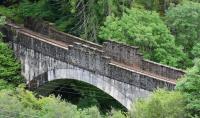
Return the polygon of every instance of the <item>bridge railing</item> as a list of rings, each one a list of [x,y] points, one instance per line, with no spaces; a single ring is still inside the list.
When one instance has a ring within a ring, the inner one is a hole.
[[[30,54],[34,54],[31,56],[38,56],[33,52],[38,52],[42,54],[42,55],[46,55],[56,59],[85,69],[90,71],[91,72],[97,73],[125,83],[131,84],[140,88],[151,91],[157,88],[161,88],[165,87],[169,89],[173,89],[175,85],[176,84],[166,80],[162,80],[158,78],[128,69],[111,63],[111,58],[105,56],[103,51],[97,49],[74,41],[74,45],[69,45],[69,47],[67,48],[60,45],[33,35],[17,29],[19,27],[11,26],[13,25],[8,25],[8,30],[13,30],[11,33],[12,37],[17,37],[13,39],[13,43],[18,44],[16,48],[26,47],[24,48],[35,50]],[[14,30],[18,30],[15,34],[16,31]],[[16,51],[18,50],[17,48]]]
[[[104,56],[103,54],[104,52],[95,48],[90,47],[86,45],[76,42],[74,42],[74,45],[69,47],[70,56],[70,60],[73,61],[74,61],[75,64],[84,68],[87,70],[88,70],[100,73],[104,75],[106,75],[108,71],[108,64],[109,64],[111,60],[110,57]]]
[[[142,65],[141,68],[146,71],[148,71],[154,73],[158,75],[160,75],[164,77],[166,77],[170,79],[174,79],[175,80],[183,76],[185,73],[184,71],[179,69],[168,66],[161,64],[148,60],[143,59],[142,61]]]
[[[143,73],[137,72],[133,70],[125,68],[121,66],[113,64],[109,64],[109,69],[108,76],[122,82],[130,84],[138,87],[149,91],[152,91],[158,88],[165,88],[170,90],[174,89],[175,85],[175,83],[162,79],[154,77],[156,76],[151,76]]]
[[[73,42],[77,42],[88,45],[88,46],[93,47],[98,49],[102,49],[102,46],[82,39],[66,33],[58,31],[58,30],[53,27],[53,25],[51,25],[51,23],[38,19],[33,18],[31,17],[27,17],[26,19],[25,17],[24,23],[24,27],[25,27],[31,30],[42,34],[48,36],[48,37],[53,39],[62,41],[69,44],[73,44]]]
[[[114,41],[108,41],[104,43],[103,44],[103,49],[105,53],[105,55],[109,56],[110,57],[114,60],[118,62],[126,64],[130,66],[134,66],[136,67],[141,65],[142,61],[141,61],[143,58],[142,54],[139,53],[139,49],[138,47],[130,46],[124,44],[118,43]]]
[[[106,55],[107,56],[111,58],[111,60],[115,60],[121,63],[123,63],[132,66],[140,67],[142,70],[147,71],[151,73],[172,79],[176,80],[176,79],[181,77],[185,72],[179,69],[178,69],[164,65],[147,60],[143,59],[143,55],[139,53],[139,49],[137,47],[129,46],[112,41],[109,41],[103,44],[103,46],[87,41],[62,32],[58,31],[54,28],[47,22],[34,19],[30,18],[26,18],[24,26],[32,30],[50,37],[54,39],[63,41],[72,45],[78,46],[74,43],[77,42],[82,44],[85,46],[85,50],[87,50],[90,48],[94,48],[92,49],[97,51],[93,51],[98,55],[98,53],[102,56],[100,57],[104,59]],[[57,51],[57,57],[59,53],[60,57],[62,52],[63,51]],[[91,68],[95,68],[91,65],[90,64]],[[98,65],[94,65],[97,66],[96,68],[99,68]],[[68,57],[63,57],[64,59]],[[102,57],[103,54],[105,56],[103,57]],[[97,58],[98,56],[95,59],[98,60]],[[9,35],[7,36],[12,36],[10,35]],[[47,46],[46,46],[44,47],[49,47]],[[92,60],[90,59],[89,59],[87,60]]]
[[[149,73],[154,73],[154,75],[157,75],[165,77],[171,79],[175,80],[179,78],[185,74],[186,73],[182,70],[164,65],[148,60],[144,59],[142,55],[139,51],[139,49],[138,47],[123,45],[125,44],[118,43],[114,41],[108,41],[103,44],[103,49],[105,53],[105,55],[109,56],[112,59],[121,63],[128,64],[126,65],[132,66],[136,68],[138,67],[143,70],[146,71],[151,72]]]

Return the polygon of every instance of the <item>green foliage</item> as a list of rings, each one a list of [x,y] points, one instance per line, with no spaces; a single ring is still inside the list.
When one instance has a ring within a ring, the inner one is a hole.
[[[5,17],[4,16],[0,16],[0,29],[5,23]],[[0,31],[0,42],[2,40],[3,36],[3,35]]]
[[[198,44],[195,44],[191,52],[192,52],[193,56],[196,58],[200,58],[200,43],[196,43]]]
[[[19,10],[20,11],[16,12],[16,14],[23,18],[27,16],[29,16],[41,18],[45,18],[49,17],[48,18],[50,17],[55,18],[51,15],[52,13],[48,10],[48,6],[46,6],[46,0],[41,0],[37,2],[31,2],[27,0],[23,0],[25,1],[21,2],[18,8]]]
[[[65,80],[61,79],[59,80],[51,81],[40,87],[34,92],[36,92],[40,95],[44,96],[48,96],[52,94],[53,94],[56,96],[61,96],[61,100],[62,99],[71,103],[77,105],[77,107],[81,109],[88,108],[93,107],[91,106],[96,106],[103,115],[104,113],[104,115],[112,110],[112,108],[118,110],[127,111],[125,107],[123,106],[116,100],[106,93],[96,87],[86,83],[75,80]]]
[[[0,79],[6,80],[7,82],[12,83],[17,85],[18,84],[22,82],[22,77],[20,75],[21,71],[20,71],[21,69],[19,68],[21,68],[19,63],[14,57],[13,53],[9,47],[8,46],[8,45],[0,41]]]
[[[61,100],[60,97],[56,98],[53,96],[36,98],[32,92],[25,90],[23,86],[21,86],[13,90],[9,89],[5,89],[0,91],[0,108],[1,106],[0,113],[0,117],[10,117],[21,118],[34,117],[47,118],[51,117],[56,118],[54,117],[65,118],[95,118],[110,117],[109,115],[105,116],[102,116],[96,107],[92,107],[83,109],[77,109],[77,107],[76,106]],[[112,117],[115,118],[123,118],[121,117]],[[120,115],[116,115],[119,116],[123,116],[121,113]]]
[[[79,0],[22,0],[19,5],[14,7],[14,9],[12,13],[21,18],[23,18],[27,16],[30,16],[44,19],[54,23],[57,27],[57,28],[61,30],[75,35],[91,41],[98,42],[98,36],[97,36],[99,29],[100,25],[102,25],[105,20],[106,16],[112,14],[121,15],[126,8],[130,8],[132,6],[133,0]]]
[[[12,89],[14,86],[11,84],[10,84],[7,82],[3,80],[0,80],[0,90],[7,89]]]
[[[135,0],[134,6],[141,5],[140,8],[145,8],[151,11],[147,11],[142,9],[131,8],[134,0],[22,0],[19,5],[13,6],[8,8],[0,6],[0,14],[18,21],[22,21],[23,18],[27,16],[31,16],[54,22],[58,29],[81,37],[91,41],[97,42],[98,39],[110,39],[132,45],[139,46],[144,55],[145,58],[168,65],[185,68],[191,65],[193,58],[200,58],[200,21],[200,3],[188,2],[184,2],[176,6],[171,6],[167,12],[164,18],[173,35],[172,36],[167,27],[163,22],[158,13],[152,11],[157,11],[162,15],[171,3],[179,4],[182,0]],[[79,102],[78,107],[69,103],[62,101],[60,97],[55,97],[53,96],[36,98],[33,93],[24,89],[24,87],[13,88],[14,85],[17,85],[23,81],[20,75],[20,64],[13,56],[13,52],[9,49],[7,45],[0,41],[0,117],[18,117],[22,118],[33,117],[33,116],[45,118],[51,117],[72,118],[99,118],[103,117],[116,118],[134,117],[132,118],[183,118],[187,115],[187,117],[200,117],[200,59],[196,59],[194,68],[189,69],[186,75],[178,83],[176,88],[180,91],[172,91],[172,92],[160,90],[156,91],[146,100],[142,100],[138,101],[128,115],[126,115],[120,111],[113,111],[104,116],[101,113],[98,109],[100,105],[110,104],[114,101],[101,98],[99,98],[95,93],[84,90],[78,91],[82,94],[87,94],[91,97],[82,97]],[[9,6],[19,1],[17,0],[5,0],[3,4]],[[4,24],[5,18],[0,16],[0,26]],[[199,2],[199,0],[187,0],[192,1]],[[100,95],[106,97],[105,93]],[[2,38],[2,34],[0,34],[0,38]],[[92,106],[97,104],[97,107]],[[182,52],[182,48],[185,53]]]
[[[1,118],[6,117],[13,117],[17,118],[21,117],[22,118],[28,117],[35,116],[36,113],[37,115],[37,111],[35,109],[35,111],[31,108],[27,108],[23,106],[23,105],[17,97],[16,94],[20,91],[9,90],[11,89],[4,89],[6,90],[1,90],[0,93],[0,105],[1,109],[0,112],[0,116]]]
[[[7,17],[12,16],[13,16],[13,14],[12,10],[2,6],[0,8],[0,14]]]
[[[137,102],[135,104],[133,108],[130,112],[131,117],[134,118],[184,118],[185,113],[184,110],[184,106],[185,106],[184,102],[184,98],[182,94],[182,93],[174,91],[171,92],[162,90],[157,90],[146,100],[140,100]]]
[[[188,67],[194,58],[195,58],[191,51],[194,47],[200,40],[200,21],[199,23],[200,15],[200,3],[189,2],[185,2],[182,4],[180,4],[175,7],[170,7],[166,14],[166,17],[165,17],[167,25],[168,25],[176,39],[176,44],[183,47],[184,48],[184,52],[187,54],[190,59],[190,61],[185,63]]]
[[[199,2],[200,4],[200,0],[190,0],[188,1]]]
[[[152,12],[140,9],[138,9],[132,8],[134,9],[127,10],[127,12],[123,14],[124,15],[120,18],[112,16],[109,16],[104,24],[101,28],[99,35],[100,38],[108,39],[112,39],[119,42],[123,42],[131,45],[138,46],[139,46],[144,55],[145,58],[158,62],[169,65],[174,66],[182,66],[179,62],[183,60],[184,56],[183,52],[181,51],[180,47],[176,46],[174,37],[171,35],[168,29],[159,16],[156,12]]]
[[[120,111],[112,110],[112,113],[111,118],[127,118],[125,114]]]
[[[22,82],[22,79],[20,75],[20,66],[19,62],[15,59],[13,53],[9,47],[8,46],[8,45],[2,42],[0,38],[0,79],[6,80],[7,82],[12,83],[17,85],[18,84]],[[1,17],[0,20],[0,25],[3,25],[5,21],[5,17]],[[2,36],[1,32],[0,35],[1,36]]]
[[[17,14],[19,10],[19,9],[15,7],[11,7],[7,8],[9,7],[0,6],[0,15],[5,16],[9,19],[13,19],[16,23],[17,22],[21,23],[23,21],[21,17],[18,15]]]
[[[182,91],[185,95],[187,99],[186,100],[186,104],[187,102],[186,108],[190,114],[190,116],[196,117],[200,117],[200,93],[199,95],[200,87],[200,59],[196,59],[195,62],[195,63],[194,67],[190,68],[187,73],[178,83],[176,87],[176,89]]]
[[[8,7],[8,6],[13,5],[19,2],[19,0],[1,0],[0,3],[0,4]]]
[[[167,9],[170,5],[171,4],[177,4],[181,2],[183,0],[136,0],[136,3],[143,5],[146,9],[150,10],[154,10],[159,12],[163,15]]]

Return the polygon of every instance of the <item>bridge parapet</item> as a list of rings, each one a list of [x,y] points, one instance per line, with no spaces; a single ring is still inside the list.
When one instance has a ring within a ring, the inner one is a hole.
[[[117,65],[111,63],[111,58],[106,56],[104,56],[104,52],[100,50],[98,50],[94,48],[89,47],[86,45],[80,43],[74,42],[75,45],[71,46],[70,45],[69,51],[70,59],[74,65],[76,65],[90,71],[96,72],[122,82],[130,84],[149,91],[152,91],[158,88],[162,88],[173,89],[175,85],[175,83],[148,75],[125,68],[121,66]]]
[[[171,79],[175,80],[179,78],[185,74],[185,73],[183,70],[175,68],[165,65],[161,64],[148,60],[144,59],[142,55],[139,51],[139,49],[138,47],[123,45],[125,44],[118,43],[114,41],[108,41],[103,44],[103,49],[106,55],[112,58],[112,59],[121,63],[128,64],[126,65],[132,66],[136,68],[140,68],[145,71],[147,71],[154,74],[158,75]]]
[[[146,71],[148,71],[152,73],[154,73],[158,75],[162,75],[161,76],[176,80],[184,75],[185,73],[183,70],[175,68],[165,65],[161,64],[148,60],[143,59],[142,61],[142,65],[141,68]]]
[[[72,46],[74,42],[77,42],[88,45],[88,46],[93,47],[98,49],[102,49],[102,46],[89,41],[84,40],[75,36],[62,32],[59,31],[52,26],[54,25],[51,25],[51,23],[41,20],[30,17],[26,17],[28,18],[25,18],[24,23],[24,27],[25,27],[33,31],[40,33],[49,37],[49,38],[65,42],[65,43],[72,44]]]
[[[11,37],[16,37],[15,39],[11,39],[13,43],[18,45],[15,45],[15,51],[19,51],[21,47],[25,47],[25,48],[34,50],[33,54],[31,55],[38,56],[34,53],[38,52],[43,55],[45,55],[53,58],[60,61],[71,64],[78,67],[83,68],[90,71],[91,72],[98,73],[101,75],[112,78],[112,79],[142,88],[146,90],[151,91],[157,88],[162,88],[164,87],[169,89],[173,89],[175,84],[175,83],[162,79],[154,77],[150,75],[134,71],[135,70],[128,69],[119,65],[115,64],[113,64],[110,57],[106,56],[104,51],[96,49],[96,48],[77,42],[72,43],[75,45],[61,46],[62,45],[56,43],[49,39],[44,39],[45,37],[42,38],[30,33],[26,32],[18,27],[16,29],[14,25],[8,25],[7,30],[12,32],[9,34],[13,36]],[[137,48],[135,54],[137,55]]]
[[[112,78],[117,79],[115,80],[121,81],[125,83],[127,83],[138,87],[149,91],[152,91],[158,88],[165,88],[170,90],[174,89],[176,83],[175,82],[171,82],[157,77],[142,73],[134,71],[135,70],[128,69],[124,67],[114,64],[110,63],[109,66],[109,77]]]
[[[26,27],[32,30],[48,36],[51,38],[62,41],[68,43],[72,45],[76,42],[86,45],[89,47],[91,47],[95,48],[104,52],[102,55],[105,55],[118,62],[123,63],[128,65],[133,66],[136,68],[138,68],[138,67],[145,71],[146,71],[165,77],[176,80],[178,78],[179,78],[186,73],[182,70],[171,67],[157,63],[153,62],[149,60],[143,59],[143,55],[139,52],[139,48],[138,47],[130,46],[112,41],[108,41],[103,44],[103,46],[90,42],[63,32],[58,31],[47,22],[29,17],[24,21],[26,21],[24,25]]]
[[[108,70],[108,64],[109,64],[111,59],[109,59],[111,58],[103,55],[103,51],[95,49],[95,48],[88,47],[87,45],[84,45],[80,43],[75,42],[74,45],[69,48],[70,56],[71,60],[76,62],[73,64],[75,64],[84,68],[88,70],[100,73],[105,75],[106,73],[107,75],[107,71],[105,70]]]
[[[107,41],[103,43],[103,49],[105,53],[105,55],[109,56],[110,57],[114,60],[119,62],[122,63],[126,64],[130,66],[140,67],[142,62],[143,57],[142,54],[139,53],[139,49],[138,47],[130,46],[124,44],[118,43],[114,41]]]
[[[18,26],[13,24],[7,23],[6,25],[5,23],[5,28],[1,28],[1,30],[5,36],[6,38],[6,42],[8,42],[16,39],[16,37],[13,37],[17,35],[17,34],[21,29],[22,28]]]
[[[15,43],[33,50],[36,52],[42,53],[44,55],[49,56],[58,60],[75,65],[82,68],[105,75],[109,74],[108,73],[108,65],[110,62],[110,57],[105,56],[103,51],[101,50],[99,50],[93,47],[88,47],[90,46],[81,43],[75,42],[72,43],[75,45],[69,45],[66,47],[60,46],[60,45],[53,42],[51,42],[50,38],[49,40],[43,39],[45,38],[38,37],[26,32],[24,32],[24,30],[19,27],[14,26],[16,25],[11,24],[7,24],[6,28],[9,33],[10,38],[8,37],[6,38],[11,40],[12,43]],[[17,38],[12,38],[15,37]],[[21,47],[16,47],[19,48]]]

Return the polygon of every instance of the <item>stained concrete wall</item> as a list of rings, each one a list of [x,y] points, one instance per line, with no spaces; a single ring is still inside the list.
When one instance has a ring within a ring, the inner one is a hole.
[[[148,91],[140,88],[133,85],[122,82],[97,73],[92,71],[90,71],[72,64],[64,62],[43,54],[34,50],[21,45],[21,44],[14,43],[13,45],[15,53],[16,56],[21,60],[21,64],[23,65],[22,71],[22,75],[27,79],[27,84],[32,88],[36,88],[46,83],[47,82],[52,81],[58,79],[72,79],[82,81],[90,84],[97,87],[103,91],[110,95],[118,101],[124,106],[128,109],[130,109],[132,103],[139,98],[144,98],[148,96],[151,92]]]
[[[113,60],[117,61],[121,63],[127,64],[132,66],[139,67],[144,70],[159,75],[166,77],[170,79],[174,79],[175,80],[179,78],[185,74],[185,72],[179,69],[174,68],[164,65],[147,60],[143,59],[143,57],[141,53],[139,53],[139,49],[138,48],[133,46],[129,46],[112,41],[108,41],[103,44],[103,46],[90,42],[63,32],[61,32],[57,30],[48,22],[47,22],[29,17],[28,16],[25,20],[24,26],[27,28],[45,35],[49,36],[50,38],[58,40],[63,41],[72,45],[74,45],[74,42],[79,42],[79,43],[87,45],[88,47],[92,47],[102,51],[104,52],[103,55],[108,56]]]
[[[147,60],[143,59],[142,61],[142,65],[141,67],[143,70],[148,71],[154,73],[158,75],[160,75],[164,77],[166,77],[170,79],[177,80],[177,78],[180,78],[186,73],[182,70],[171,67],[161,64]]]
[[[78,42],[74,42],[74,45],[70,45],[66,47],[61,46],[52,42],[30,34],[23,31],[23,29],[12,24],[6,24],[7,39],[13,44],[13,48],[16,56],[21,60],[22,66],[22,73],[27,80],[27,84],[28,84],[32,87],[41,85],[49,81],[57,79],[67,79],[65,78],[80,80],[91,84],[97,87],[106,92],[112,96],[126,107],[129,109],[131,102],[136,100],[138,98],[145,97],[149,94],[154,90],[158,88],[162,88],[173,89],[176,84],[166,80],[162,80],[158,78],[138,72],[116,65],[111,62],[111,58],[104,55],[104,51],[98,49]]]
[[[136,68],[138,67],[141,68],[141,69],[155,74],[158,75],[169,78],[170,79],[177,80],[175,79],[179,78],[185,74],[186,73],[182,70],[171,67],[148,60],[144,59],[142,55],[139,51],[139,48],[131,46],[129,46],[112,41],[108,41],[103,44],[103,50],[105,54],[106,55],[110,57],[114,60],[118,62],[126,64],[132,66]]]
[[[141,65],[141,61],[143,58],[143,57],[139,52],[139,48],[137,47],[130,46],[122,44],[112,41],[108,41],[103,43],[103,50],[107,56],[111,57],[112,59],[121,63],[127,64],[133,66],[139,66]]]
[[[74,44],[72,43],[77,42],[88,45],[89,47],[93,47],[99,49],[103,48],[101,47],[103,46],[87,41],[82,39],[66,33],[62,32],[59,31],[54,28],[53,25],[52,25],[48,22],[43,21],[39,19],[36,19],[31,17],[27,17],[26,19],[25,17],[24,27],[25,27],[31,30],[42,34],[48,36],[53,39],[58,40],[65,42],[69,44]]]
[[[67,47],[63,47],[59,45],[53,43],[31,35],[32,34],[27,34],[18,28],[19,29],[14,30],[13,36],[13,43],[15,43],[33,50],[47,56],[49,56],[55,59],[63,62],[72,64],[73,65],[84,69],[93,72],[97,73],[122,82],[142,88],[149,91],[153,91],[155,89],[160,88],[164,88],[173,89],[175,84],[166,80],[162,80],[158,78],[142,73],[127,69],[118,65],[115,65],[111,63],[111,58],[103,55],[104,52],[95,48],[89,47],[76,42],[74,42],[74,45],[71,45]],[[12,30],[14,29],[9,29]]]

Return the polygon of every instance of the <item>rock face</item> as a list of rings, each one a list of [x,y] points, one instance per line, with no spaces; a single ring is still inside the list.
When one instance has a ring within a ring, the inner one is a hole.
[[[139,98],[147,97],[154,89],[161,88],[173,89],[176,82],[175,80],[184,74],[184,72],[180,70],[159,64],[143,59],[142,54],[140,54],[137,47],[133,47],[121,44],[111,41],[104,43],[103,46],[92,43],[84,40],[56,30],[47,23],[40,22],[30,18],[25,21],[25,28],[9,23],[8,22],[3,30],[6,36],[6,40],[9,41],[12,46],[15,53],[16,57],[20,59],[22,66],[22,73],[26,79],[29,87],[33,89],[50,81],[58,79],[72,79],[86,82],[97,87],[110,95],[117,100],[128,109],[130,109],[132,102]],[[32,30],[25,29],[27,28]]]

